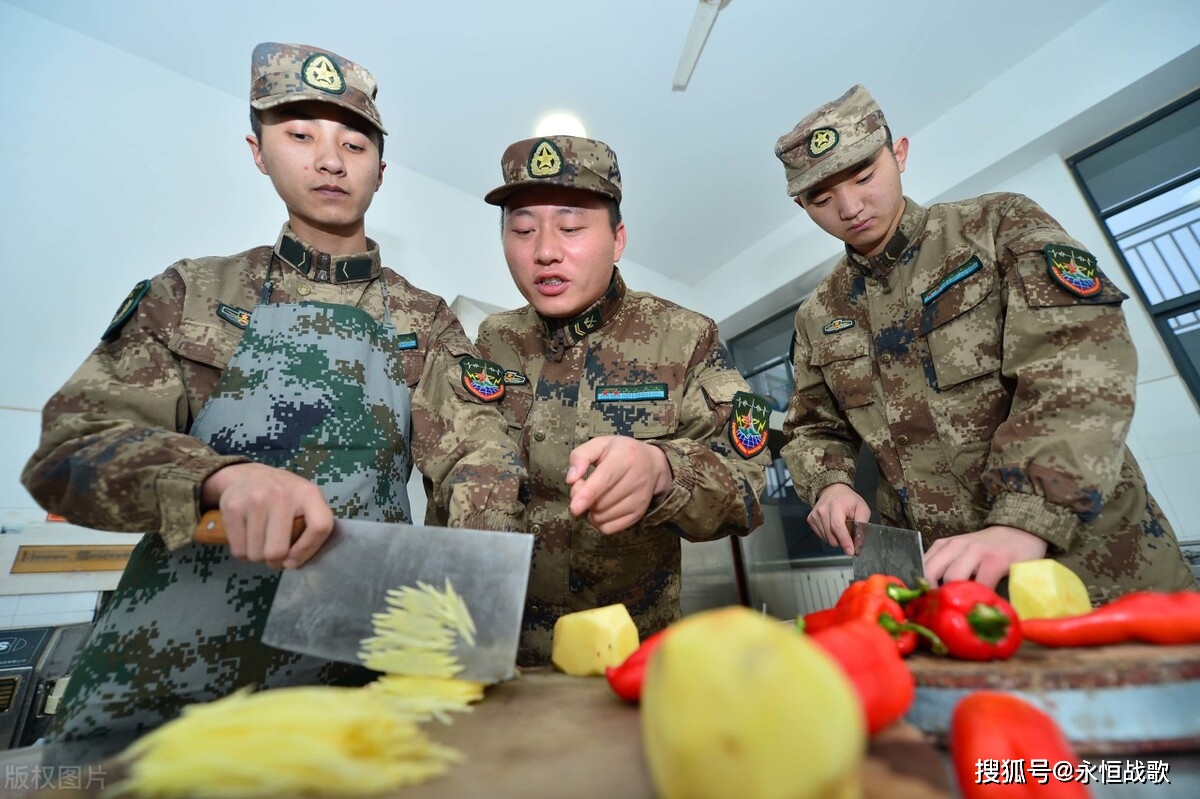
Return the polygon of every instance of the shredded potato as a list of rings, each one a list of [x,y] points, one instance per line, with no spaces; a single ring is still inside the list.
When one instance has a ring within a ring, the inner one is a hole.
[[[362,641],[359,657],[366,666],[385,674],[364,689],[323,686],[278,688],[255,693],[249,687],[217,701],[186,707],[181,716],[144,736],[121,753],[129,776],[104,792],[104,797],[248,797],[309,795],[342,796],[376,794],[421,782],[443,773],[463,756],[455,750],[432,742],[417,725],[432,718],[449,724],[449,712],[470,711],[470,704],[483,698],[484,684],[454,678],[462,669],[454,653],[457,638],[474,646],[475,625],[465,603],[447,580],[443,592],[425,583],[388,591],[387,610],[373,614],[373,636]]]
[[[443,592],[421,581],[416,588],[407,586],[389,591],[387,595],[388,610],[373,615],[373,628],[375,635],[364,640],[358,656],[367,667],[386,673],[450,678],[462,670],[453,655],[456,634],[469,645],[474,645],[475,625],[464,602],[447,580]]]
[[[484,683],[448,678],[416,676],[392,674],[383,676],[368,686],[368,690],[378,693],[407,716],[422,721],[432,718],[446,724],[452,723],[448,712],[470,711],[470,704],[483,699]]]
[[[450,764],[462,758],[456,751],[432,742],[414,722],[368,692],[355,688],[317,686],[272,689],[255,693],[246,688],[220,700],[187,707],[177,719],[143,736],[123,752],[122,759],[128,762],[129,777],[106,790],[103,796],[174,796],[203,797],[319,795],[367,795],[414,784],[444,773]]]

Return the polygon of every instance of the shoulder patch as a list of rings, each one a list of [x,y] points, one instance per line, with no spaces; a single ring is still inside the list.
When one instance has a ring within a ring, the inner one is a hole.
[[[116,339],[122,327],[133,314],[141,300],[149,290],[151,282],[148,278],[138,282],[125,298],[102,335],[102,341],[108,342]]]
[[[463,386],[470,393],[485,402],[492,402],[499,401],[505,395],[504,376],[504,370],[498,364],[478,358],[465,357],[460,362]]]
[[[750,459],[765,449],[767,445],[770,416],[770,403],[764,398],[749,392],[739,391],[733,396],[729,430],[729,438],[735,450],[745,459]]]
[[[833,334],[854,327],[854,320],[847,318],[837,318],[832,320],[823,326],[822,330],[824,334]]]
[[[1096,258],[1088,252],[1064,245],[1047,244],[1043,249],[1049,274],[1058,284],[1068,291],[1081,297],[1090,297],[1100,292],[1103,284],[1098,273]]]

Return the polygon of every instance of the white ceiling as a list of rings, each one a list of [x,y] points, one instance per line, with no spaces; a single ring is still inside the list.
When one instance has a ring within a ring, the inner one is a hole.
[[[262,40],[305,42],[329,48],[370,68],[379,80],[381,113],[389,130],[386,158],[479,198],[499,181],[499,156],[509,142],[532,135],[535,121],[550,110],[571,110],[583,120],[591,136],[607,141],[618,153],[627,194],[623,207],[630,231],[626,258],[685,284],[695,284],[798,213],[785,196],[782,169],[773,154],[774,141],[808,111],[862,81],[883,104],[894,130],[917,132],[1099,7],[1105,0],[1010,0],[977,4],[954,0],[859,0],[849,3],[796,0],[733,0],[719,14],[686,92],[671,91],[671,82],[697,0],[442,0],[206,0],[184,3],[155,0],[3,0],[15,6],[239,98],[247,95],[250,51]]]

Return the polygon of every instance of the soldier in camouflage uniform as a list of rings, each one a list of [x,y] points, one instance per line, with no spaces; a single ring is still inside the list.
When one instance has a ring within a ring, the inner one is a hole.
[[[826,543],[854,551],[846,519],[867,520],[870,508],[852,489],[856,451],[865,442],[880,463],[879,512],[885,523],[920,529],[927,547],[925,569],[932,582],[969,578],[996,587],[1014,562],[1053,556],[1082,577],[1096,603],[1135,589],[1181,589],[1197,587],[1170,527],[1124,442],[1134,407],[1136,356],[1120,306],[1126,296],[1101,273],[1095,257],[1029,198],[1007,193],[924,207],[903,195],[900,180],[908,150],[907,138],[893,142],[882,112],[865,88],[858,86],[804,118],[775,145],[788,179],[788,193],[822,229],[846,243],[846,256],[796,312],[793,357],[796,383],[785,421],[785,457],[799,495],[814,507],[808,521]]]
[[[87,360],[45,407],[41,444],[23,472],[23,483],[44,507],[86,527],[146,532],[72,674],[64,704],[48,734],[47,764],[81,764],[109,755],[193,703],[218,698],[241,686],[366,682],[371,672],[266,647],[259,640],[282,568],[300,567],[330,536],[334,517],[410,523],[406,485],[414,461],[452,525],[522,531],[524,469],[495,407],[467,389],[468,364],[477,363],[473,346],[443,299],[416,288],[381,263],[378,245],[365,237],[364,214],[382,180],[383,126],[375,104],[376,83],[368,71],[336,54],[308,46],[265,43],[253,50],[250,147],[258,169],[270,177],[289,212],[277,242],[232,256],[183,260],[136,286]],[[220,507],[229,535],[229,548],[192,542],[202,509]],[[304,530],[293,543],[291,528],[294,517],[304,517]]]
[[[531,475],[527,525],[536,540],[518,662],[530,666],[549,661],[553,623],[565,613],[617,603],[626,604],[643,638],[680,617],[681,539],[697,541],[750,533],[762,520],[758,497],[765,484],[768,402],[753,395],[732,365],[712,320],[649,294],[628,290],[616,266],[627,238],[620,216],[621,180],[615,154],[602,142],[567,136],[554,136],[513,143],[502,156],[503,185],[486,194],[486,202],[503,207],[503,248],[514,281],[530,305],[484,319],[476,342],[483,357],[492,360],[487,377],[504,390],[500,405]]]

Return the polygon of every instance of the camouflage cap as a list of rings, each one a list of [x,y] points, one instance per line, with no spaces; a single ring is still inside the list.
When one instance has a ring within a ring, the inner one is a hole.
[[[860,84],[853,87],[837,99],[821,106],[804,118],[789,132],[780,137],[775,146],[775,154],[784,163],[788,196],[796,197],[831,176],[866,159],[886,144],[886,120],[880,108],[865,87]]]
[[[250,95],[251,106],[261,111],[288,103],[313,100],[336,104],[362,116],[382,133],[387,134],[374,101],[378,90],[375,78],[368,70],[332,52],[307,45],[268,42],[258,44],[253,50]]]
[[[573,136],[557,135],[519,141],[510,145],[502,156],[501,165],[504,184],[488,192],[484,199],[489,204],[502,205],[509,196],[526,187],[538,185],[556,185],[590,191],[611,198],[619,203],[622,196],[621,177],[615,153],[609,146],[600,141]]]

